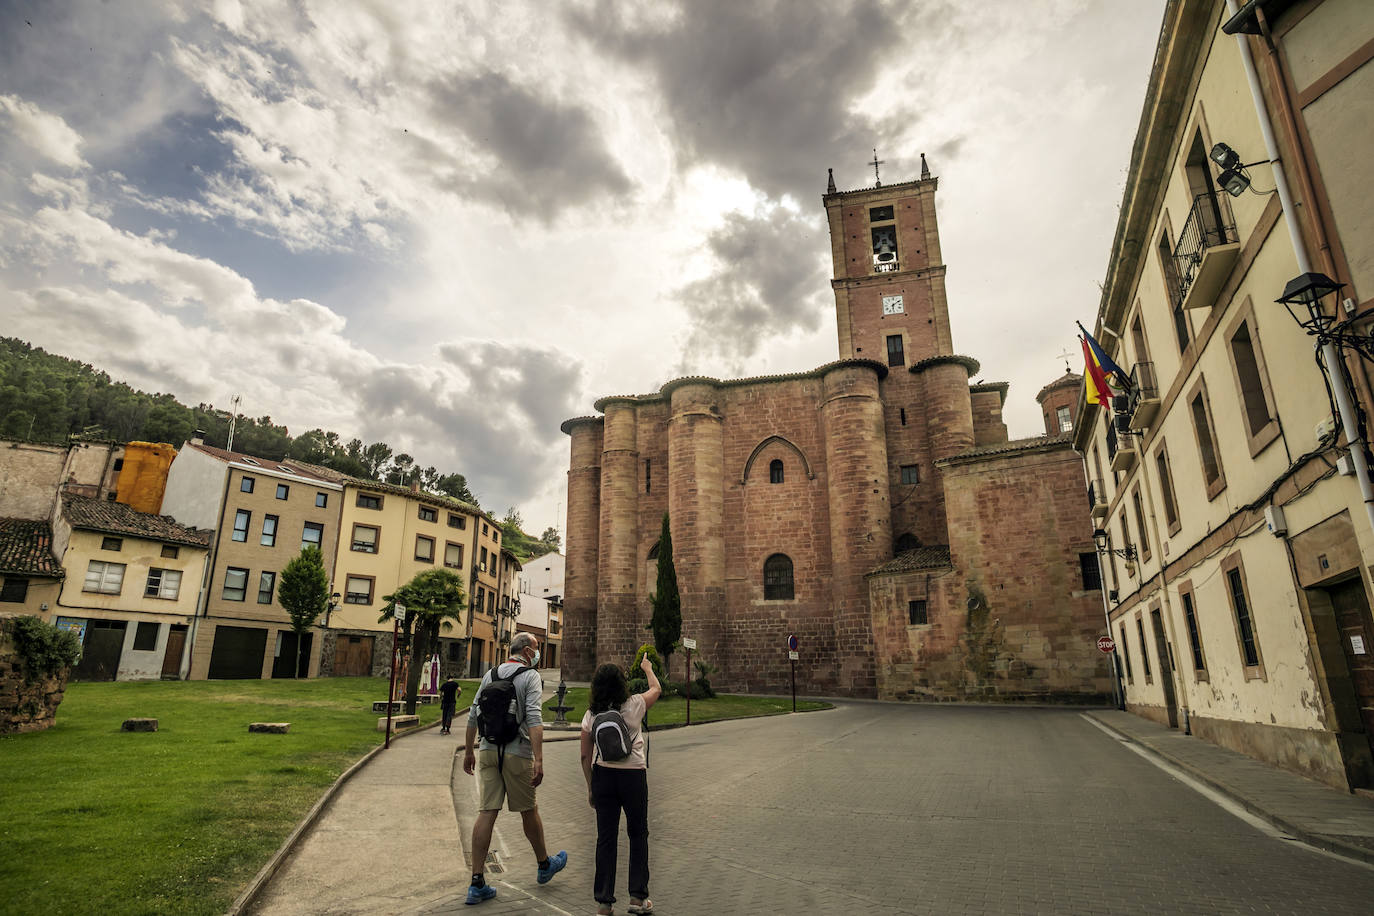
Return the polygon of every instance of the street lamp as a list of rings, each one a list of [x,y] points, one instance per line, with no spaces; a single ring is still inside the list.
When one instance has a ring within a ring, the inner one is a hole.
[[[1129,544],[1124,548],[1108,548],[1109,536],[1104,529],[1098,528],[1093,531],[1093,541],[1099,553],[1111,554],[1122,558],[1131,563],[1136,562],[1137,552],[1134,545]]]
[[[1346,284],[1338,283],[1321,272],[1306,272],[1294,278],[1287,283],[1282,295],[1275,301],[1284,305],[1297,323],[1311,334],[1320,335],[1327,330],[1334,321],[1333,317],[1326,315],[1320,306],[1320,301],[1326,296],[1343,288]],[[1296,304],[1305,305],[1309,318],[1305,321],[1297,316],[1291,307]]]

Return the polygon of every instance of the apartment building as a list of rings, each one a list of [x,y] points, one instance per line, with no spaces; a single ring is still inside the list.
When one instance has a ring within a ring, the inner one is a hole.
[[[495,556],[494,521],[473,505],[439,494],[345,476],[341,521],[342,533],[335,562],[338,605],[332,611],[327,638],[335,646],[326,673],[341,677],[385,673],[390,663],[392,623],[379,620],[387,603],[385,598],[422,571],[442,567],[461,577],[470,600],[462,618],[440,633],[440,654],[445,670],[464,675],[470,674],[469,639],[482,641],[478,656],[490,656],[486,644],[494,644],[493,612],[500,571],[488,559]]]
[[[1369,364],[1354,349],[1327,348],[1323,362],[1314,361],[1312,328],[1366,328],[1374,291],[1374,167],[1366,152],[1374,138],[1374,120],[1366,116],[1374,90],[1374,7],[1354,0],[1317,2],[1170,0],[1165,14],[1093,334],[1132,381],[1107,409],[1080,401],[1073,436],[1084,462],[1106,590],[1105,608],[1121,667],[1126,707],[1135,713],[1338,787],[1374,787],[1374,633],[1369,608],[1374,538],[1358,459],[1328,394],[1328,382],[1370,410]],[[1338,292],[1311,280],[1316,273],[1343,285]]]
[[[63,494],[53,524],[53,550],[66,573],[58,595],[45,615],[50,622],[77,633],[83,643],[83,655],[71,674],[76,680],[184,679],[190,662],[188,633],[196,615],[197,601],[208,555],[211,531],[189,528],[163,516],[141,512],[121,502],[69,494]]]
[[[306,546],[319,547],[331,577],[339,534],[343,485],[318,469],[292,461],[275,461],[212,447],[193,439],[181,449],[168,471],[161,511],[182,523],[214,531],[203,595],[192,629],[191,679],[314,676],[320,672],[321,647],[313,632],[304,635],[300,671],[295,670],[298,640],[276,595],[279,572]]]
[[[64,571],[52,551],[52,531],[48,520],[0,517],[0,616],[45,615],[56,602],[61,589]]]
[[[564,587],[565,557],[560,552],[552,552],[526,560],[521,571],[518,586],[522,619],[543,630],[544,647],[541,665],[547,668],[560,668],[562,636],[562,598]]]

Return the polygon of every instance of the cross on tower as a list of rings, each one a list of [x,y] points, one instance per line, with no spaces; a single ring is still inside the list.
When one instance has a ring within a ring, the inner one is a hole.
[[[1072,371],[1071,366],[1069,361],[1073,355],[1067,348],[1064,352],[1057,354],[1057,358],[1063,359],[1065,361],[1066,373],[1071,373]]]
[[[874,158],[870,164],[873,165],[875,172],[875,186],[880,187],[881,183],[879,173],[879,167],[881,164],[885,164],[885,161],[878,159],[876,149],[875,147],[874,152]]]

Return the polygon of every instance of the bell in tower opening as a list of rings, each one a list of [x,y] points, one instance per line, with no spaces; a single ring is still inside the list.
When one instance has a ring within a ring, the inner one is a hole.
[[[871,231],[872,235],[873,260],[875,265],[895,263],[897,259],[897,251],[896,228],[894,224],[889,226],[873,227]]]

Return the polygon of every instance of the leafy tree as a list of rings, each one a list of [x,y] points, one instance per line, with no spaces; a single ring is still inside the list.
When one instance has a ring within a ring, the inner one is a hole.
[[[540,543],[548,547],[548,552],[555,552],[561,549],[561,537],[556,527],[547,527],[541,536]]]
[[[304,634],[326,610],[330,595],[328,578],[320,549],[312,544],[303,548],[298,556],[292,559],[281,572],[278,590],[278,600],[290,618],[293,631],[296,635],[297,656],[293,676],[299,677],[301,654]]]
[[[647,628],[652,630],[655,648],[665,660],[673,653],[681,637],[681,603],[673,557],[669,515],[665,512],[662,523],[658,555],[656,590],[650,597],[653,610],[650,624]]]
[[[468,503],[480,509],[480,504],[477,498],[469,488],[465,476],[461,474],[456,473],[441,476],[436,483],[435,489],[454,498]]]
[[[366,476],[374,480],[379,479],[383,469],[392,456],[392,449],[387,444],[378,442],[367,446],[361,452],[360,459],[367,468],[368,472]]]
[[[452,627],[452,621],[460,620],[466,605],[466,595],[461,577],[446,569],[433,569],[422,571],[391,595],[383,597],[387,603],[378,622],[394,619],[396,603],[404,605],[407,610],[402,630],[407,640],[413,639],[412,658],[422,662],[427,659],[437,645],[441,629]],[[421,666],[413,663],[409,670],[406,687],[406,714],[415,714]]]

